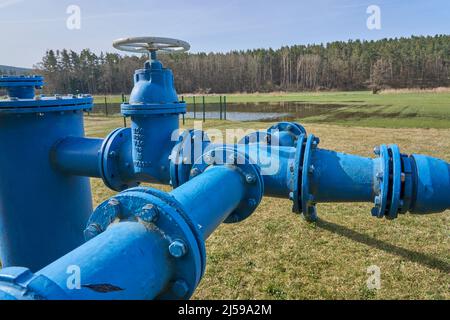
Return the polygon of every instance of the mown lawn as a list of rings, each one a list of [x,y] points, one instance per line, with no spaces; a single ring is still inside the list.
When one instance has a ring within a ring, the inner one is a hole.
[[[450,299],[450,246],[449,237],[450,213],[424,216],[404,215],[394,221],[378,220],[370,216],[371,204],[322,204],[318,206],[320,221],[310,225],[291,212],[291,201],[272,198],[265,198],[255,213],[247,220],[239,224],[221,226],[207,242],[208,259],[206,273],[193,298],[198,299]],[[307,130],[321,137],[321,147],[370,157],[374,146],[383,143],[398,143],[403,153],[424,153],[450,161],[450,129],[404,129],[355,127],[316,123],[306,123]],[[86,117],[87,135],[103,137],[114,128],[122,125],[122,118]],[[208,121],[204,128],[225,129],[230,128],[261,129],[269,127],[269,123],[253,122],[249,123]],[[381,268],[381,290],[367,290],[367,267],[375,265]],[[114,194],[97,179],[92,180],[95,205]],[[193,127],[192,121],[188,121],[185,127]],[[154,186],[168,191],[168,187]],[[440,110],[441,105],[437,103],[436,110]],[[355,92],[351,99],[360,94]]]

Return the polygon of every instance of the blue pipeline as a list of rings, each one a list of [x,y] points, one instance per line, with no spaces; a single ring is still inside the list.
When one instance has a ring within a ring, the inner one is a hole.
[[[400,214],[408,212],[420,214],[442,212],[450,208],[450,175],[449,164],[442,160],[422,155],[413,155],[409,156],[401,154],[397,145],[385,145],[375,148],[375,154],[379,157],[372,159],[318,148],[320,140],[313,135],[300,134],[295,141],[296,147],[281,147],[267,145],[265,138],[251,144],[252,135],[241,140],[245,145],[246,151],[257,165],[261,168],[265,185],[265,195],[289,198],[294,201],[294,211],[302,214],[309,220],[317,219],[316,203],[329,202],[373,202],[372,216],[382,218],[395,219]],[[275,173],[264,175],[266,164],[275,162],[278,169]]]
[[[316,219],[316,204],[323,202],[374,202],[372,214],[378,217],[396,218],[398,214],[409,211],[414,213],[439,212],[448,208],[445,193],[448,183],[448,165],[441,166],[439,178],[430,177],[427,167],[432,162],[437,165],[440,160],[424,160],[419,156],[405,157],[396,146],[383,146],[376,160],[317,148],[318,138],[306,135],[306,130],[297,123],[281,122],[271,127],[265,132],[260,132],[244,137],[239,144],[226,146],[244,153],[251,162],[259,167],[263,177],[266,196],[289,198],[294,202],[294,211],[302,213],[310,220]],[[118,191],[136,186],[141,182],[153,182],[170,184],[175,188],[188,181],[196,160],[210,149],[219,147],[210,143],[205,133],[193,130],[186,132],[178,137],[178,116],[185,111],[185,104],[178,101],[173,85],[173,76],[170,70],[162,67],[158,60],[147,61],[144,69],[137,70],[134,77],[135,85],[129,103],[122,105],[122,113],[131,118],[131,129],[118,129],[106,138],[99,151],[98,170],[95,166],[94,157],[88,157],[93,160],[85,164],[83,158],[76,162],[61,156],[54,159],[62,159],[59,166],[68,174],[73,166],[73,174],[83,173],[83,166],[87,166],[84,174],[88,176],[98,176],[98,171],[107,186]],[[94,154],[95,150],[86,145],[86,154]],[[80,143],[80,154],[84,153],[82,143]],[[437,202],[427,201],[430,197]],[[67,152],[61,148],[61,153]],[[428,178],[429,182],[422,184]]]
[[[205,269],[206,256],[204,242],[215,229],[225,220],[234,214],[243,214],[248,208],[249,199],[253,201],[251,212],[255,210],[262,196],[262,186],[259,179],[249,182],[245,176],[249,174],[259,174],[256,169],[246,165],[237,166],[208,166],[203,173],[178,189],[168,193],[148,188],[137,188],[126,191],[99,206],[90,219],[86,234],[88,242],[42,269],[34,274],[20,267],[21,275],[17,276],[17,268],[5,268],[0,273],[0,292],[8,294],[10,299],[35,299],[39,297],[46,299],[96,299],[186,299],[190,297],[200,281]],[[66,272],[74,267],[79,271],[79,285],[70,285],[73,274]],[[208,206],[204,204],[208,199],[214,205]],[[215,190],[211,199],[211,189]]]
[[[381,145],[375,149],[376,158],[372,159],[319,148],[319,138],[309,135],[300,124],[281,122],[264,132],[251,134],[235,145],[214,145],[203,131],[191,130],[178,135],[178,116],[186,111],[185,102],[179,102],[173,84],[173,73],[162,66],[153,52],[151,61],[134,74],[135,86],[128,103],[122,105],[122,113],[131,119],[131,128],[117,128],[104,139],[84,138],[82,111],[92,106],[92,98],[85,96],[32,97],[35,89],[42,86],[42,77],[0,78],[0,85],[7,88],[11,98],[0,102],[0,132],[5,138],[0,141],[0,148],[8,151],[8,157],[0,158],[0,204],[1,258],[4,266],[21,265],[31,268],[4,268],[0,274],[0,297],[22,299],[185,299],[191,296],[201,279],[206,265],[205,241],[222,222],[233,223],[244,220],[255,211],[264,195],[292,199],[293,210],[309,220],[317,219],[316,204],[324,202],[373,202],[372,216],[391,219],[407,211],[420,214],[446,211],[450,206],[450,165],[443,160],[421,155],[404,156],[396,145]],[[89,241],[82,245],[82,226],[91,212],[91,196],[88,177],[101,177],[108,188],[122,192],[100,205],[89,218],[84,237]],[[175,189],[169,194],[150,188],[135,188],[141,182],[170,183]],[[74,267],[80,271],[80,288],[68,285],[68,270]],[[17,190],[29,190],[26,202]]]
[[[380,146],[376,160],[317,148],[320,140],[312,135],[308,136],[302,126],[296,123],[282,122],[274,125],[264,132],[256,132],[245,137],[236,145],[224,146],[245,154],[251,163],[258,166],[263,178],[265,195],[291,199],[294,203],[294,212],[303,213],[309,220],[317,219],[316,204],[324,202],[374,202],[373,216],[395,219],[398,214],[409,211],[414,213],[439,212],[448,208],[446,193],[448,189],[448,163],[432,158],[416,155],[409,157],[401,154],[397,146]],[[98,152],[99,160],[89,156],[90,161],[82,157],[75,162],[64,156],[65,150],[61,149],[62,156],[55,156],[64,172],[83,173],[88,176],[101,176],[108,187],[118,191],[136,186],[141,182],[153,182],[169,184],[176,188],[188,181],[197,160],[210,150],[219,146],[210,143],[205,133],[193,130],[184,133],[178,138],[178,116],[185,111],[185,103],[178,102],[171,71],[163,67],[154,57],[145,64],[144,69],[137,70],[134,76],[135,85],[128,103],[122,105],[122,113],[131,118],[131,129],[118,129],[107,137]],[[80,154],[94,154],[99,144],[98,140],[93,148],[80,142]],[[438,177],[430,169],[431,165],[437,166]],[[96,161],[100,169],[95,168]]]

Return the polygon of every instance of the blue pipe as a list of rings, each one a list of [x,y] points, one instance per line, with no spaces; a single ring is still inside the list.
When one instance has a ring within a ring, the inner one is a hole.
[[[51,161],[55,168],[66,174],[85,177],[94,177],[98,178],[102,177],[101,167],[99,162],[100,154],[103,142],[103,139],[76,137],[67,137],[53,146],[51,153]]]
[[[70,299],[83,300],[117,300],[154,299],[166,287],[171,275],[170,263],[167,248],[170,244],[160,233],[150,232],[143,224],[136,222],[121,222],[110,226],[106,231],[99,235],[93,240],[88,242],[39,271],[35,274],[45,276],[60,287]],[[70,266],[75,266],[80,269],[81,285],[78,289],[74,286],[67,287]]]
[[[209,166],[204,173],[194,178],[178,189],[168,194],[149,188],[138,188],[127,191],[100,205],[90,219],[88,229],[94,225],[101,231],[97,234],[89,233],[91,240],[34,274],[24,269],[19,269],[21,275],[17,276],[18,268],[4,268],[0,273],[0,296],[7,293],[9,299],[34,299],[38,296],[47,299],[107,300],[118,299],[186,299],[193,293],[203,275],[205,262],[204,241],[233,211],[240,210],[247,205],[252,190],[259,190],[262,197],[260,179],[250,183],[244,179],[248,173],[258,173],[245,165],[227,166]],[[71,274],[67,273],[74,267],[79,271],[80,286],[68,286]],[[217,201],[214,206],[204,206],[206,200]],[[211,199],[211,188],[216,191]],[[259,202],[252,207],[254,212]]]
[[[380,159],[372,159],[321,149],[317,149],[312,158],[312,164],[315,173],[311,175],[311,191],[315,198],[315,202],[372,202],[375,195],[375,185],[376,181],[375,176],[377,164]]]
[[[261,144],[251,144],[247,146],[247,153],[252,162],[256,164],[260,167],[264,181],[265,190],[264,195],[266,196],[282,198],[288,198],[290,193],[292,192],[294,161],[296,149],[291,147],[273,146]],[[238,151],[243,146],[237,145]]]
[[[206,240],[219,225],[227,218],[243,199],[245,195],[245,185],[242,175],[235,167],[220,166],[206,171],[188,183],[183,184],[169,193],[183,206],[185,212],[189,212],[190,217],[195,224],[199,226],[204,239]],[[220,212],[220,214],[213,215],[211,212]]]
[[[411,204],[410,211],[414,214],[421,214],[442,212],[450,208],[450,164],[442,160],[423,155],[415,154],[411,156],[416,172],[414,180],[414,189],[413,191],[414,199]]]

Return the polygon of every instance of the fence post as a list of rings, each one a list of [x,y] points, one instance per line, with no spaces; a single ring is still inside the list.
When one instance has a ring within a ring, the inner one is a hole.
[[[197,97],[193,96],[193,106],[194,110],[193,111],[194,115],[194,119],[196,119],[196,98]]]
[[[182,116],[182,122],[184,126],[185,124],[185,113],[183,113]],[[182,102],[184,102],[184,96],[181,97]]]
[[[105,111],[105,115],[108,116],[108,109],[107,98],[105,95],[104,99]]]
[[[123,117],[124,128],[128,127],[127,126],[127,122],[125,114]],[[122,103],[125,103],[125,96],[122,92]]]
[[[223,118],[222,114],[223,112],[222,97],[221,95],[220,97],[220,120],[224,119]]]
[[[227,103],[226,96],[224,96],[224,120],[227,120]]]
[[[203,122],[207,121],[206,120],[206,113],[205,115],[206,111],[205,96],[202,97],[203,109]]]

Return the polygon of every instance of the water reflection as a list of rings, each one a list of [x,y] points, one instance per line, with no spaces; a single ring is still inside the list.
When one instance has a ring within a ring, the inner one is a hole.
[[[288,120],[298,118],[303,118],[325,114],[334,109],[345,107],[345,105],[333,104],[316,104],[297,102],[281,102],[277,103],[227,103],[227,120],[234,121],[263,121]],[[92,113],[102,114],[106,114],[106,108],[109,115],[120,113],[120,104],[108,104],[107,108],[102,104],[96,104]],[[205,119],[220,119],[220,104],[206,104],[205,109]],[[186,119],[192,118],[203,119],[203,108],[202,104],[197,104],[195,108],[192,104],[189,104]],[[221,115],[224,119],[224,114]]]

